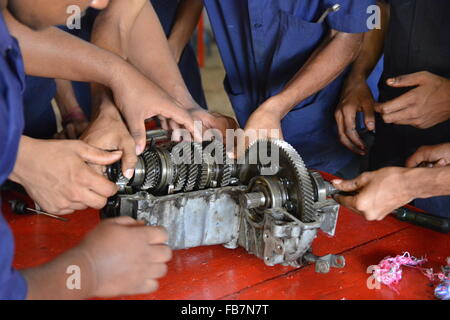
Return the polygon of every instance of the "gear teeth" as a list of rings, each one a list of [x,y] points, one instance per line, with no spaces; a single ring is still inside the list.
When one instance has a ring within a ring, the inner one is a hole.
[[[227,147],[223,146],[223,165],[222,172],[220,180],[220,186],[223,187],[229,186],[231,182],[232,174],[232,166],[228,163],[229,159],[227,155],[226,148]]]
[[[203,163],[201,167],[199,181],[198,179],[197,188],[198,190],[202,190],[207,188],[209,177],[209,165],[205,163]]]
[[[250,144],[245,155],[246,159],[248,159],[248,155],[252,149],[257,148],[259,144],[265,143],[274,145],[282,152],[289,162],[291,166],[295,171],[297,180],[299,181],[300,187],[300,206],[301,220],[305,222],[310,222],[315,221],[319,218],[316,215],[314,208],[314,191],[309,172],[299,154],[291,145],[284,141],[272,139],[261,139]]]
[[[316,216],[314,208],[314,191],[309,172],[304,162],[298,153],[291,145],[284,141],[280,140],[270,140],[269,142],[273,143],[280,148],[283,152],[285,152],[288,158],[293,165],[294,170],[295,170],[300,181],[302,190],[303,214],[304,214],[303,219],[309,222],[316,221],[318,217]]]
[[[174,192],[178,192],[182,190],[185,186],[188,178],[188,170],[189,162],[191,157],[188,158],[186,157],[190,155],[185,152],[191,152],[190,149],[191,148],[190,143],[185,142],[181,142],[180,144],[175,145],[172,149],[171,157],[172,162],[176,167],[176,175],[174,185]],[[175,155],[181,155],[181,163],[176,163],[180,161],[175,161]],[[182,153],[179,152],[182,151]]]
[[[201,159],[202,159],[202,147],[197,143],[190,143],[191,151],[191,163],[187,166],[188,171],[187,180],[185,185],[183,189],[183,191],[187,192],[191,191],[195,189],[199,174],[200,169],[200,165],[196,162]]]
[[[143,156],[146,172],[144,182],[141,190],[146,190],[155,188],[160,178],[160,169],[158,157],[157,153],[153,150],[148,150],[143,153],[142,158]]]

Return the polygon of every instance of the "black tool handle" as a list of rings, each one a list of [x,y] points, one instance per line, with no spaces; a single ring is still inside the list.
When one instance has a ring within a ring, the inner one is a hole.
[[[25,202],[18,200],[10,200],[9,203],[14,214],[25,215],[31,214],[28,212],[27,205]]]
[[[400,208],[393,212],[397,219],[417,225],[426,228],[446,234],[450,232],[450,220],[448,219],[438,217],[423,213],[413,211],[407,208]]]

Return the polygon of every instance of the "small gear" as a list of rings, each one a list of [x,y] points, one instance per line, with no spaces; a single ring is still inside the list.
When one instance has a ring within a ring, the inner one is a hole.
[[[196,143],[190,143],[191,151],[191,160],[190,164],[187,165],[188,169],[188,174],[186,183],[184,188],[183,191],[187,192],[192,191],[195,189],[199,174],[200,168],[200,164],[197,162],[201,161],[202,157],[202,148],[200,144]]]
[[[145,177],[144,182],[141,188],[142,190],[146,190],[155,188],[159,181],[161,173],[160,172],[160,168],[159,161],[157,153],[153,150],[146,150],[142,155],[145,165]]]
[[[199,178],[197,182],[197,189],[200,190],[206,189],[208,187],[210,175],[211,168],[209,164],[203,163],[201,166],[200,174]]]
[[[189,166],[191,159],[191,147],[190,143],[185,142],[181,142],[172,148],[171,157],[172,163],[174,163],[176,167],[176,176],[174,184],[174,192],[178,192],[182,190],[185,186],[188,178],[188,172]]]
[[[228,156],[227,155],[227,151],[224,145],[223,150],[223,164],[222,171],[220,179],[220,183],[219,183],[221,187],[225,187],[230,185],[232,176],[233,166],[230,162],[231,162]]]

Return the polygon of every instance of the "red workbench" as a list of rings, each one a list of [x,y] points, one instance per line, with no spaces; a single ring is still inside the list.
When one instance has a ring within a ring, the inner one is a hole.
[[[230,250],[221,246],[203,247],[174,252],[173,258],[169,265],[169,273],[160,283],[160,289],[155,293],[150,295],[131,297],[133,299],[377,299],[434,299],[433,289],[428,280],[417,269],[405,268],[403,281],[397,286],[399,294],[384,286],[380,289],[369,290],[366,285],[368,277],[367,268],[389,255],[393,256],[406,251],[417,257],[426,256],[429,260],[426,266],[438,270],[445,262],[445,258],[450,255],[449,236],[410,225],[389,217],[381,222],[366,222],[362,217],[341,208],[336,235],[333,239],[321,234],[314,243],[314,254],[321,255],[331,253],[344,255],[347,266],[343,269],[334,269],[328,274],[316,274],[312,265],[297,269],[279,266],[273,267],[265,266],[262,260],[248,254],[242,249]],[[16,243],[15,267],[21,269],[35,266],[45,262],[77,244],[88,231],[95,227],[99,220],[98,212],[91,210],[70,215],[67,223],[41,216],[22,216],[12,215],[7,205],[8,194],[3,201],[3,211],[14,232]]]

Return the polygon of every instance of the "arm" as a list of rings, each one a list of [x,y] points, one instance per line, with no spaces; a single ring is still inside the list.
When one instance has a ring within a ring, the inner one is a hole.
[[[360,137],[356,130],[356,116],[357,112],[364,112],[364,119],[366,128],[372,132],[375,128],[375,121],[374,112],[375,102],[370,89],[366,81],[380,59],[383,53],[384,41],[388,26],[389,18],[389,5],[382,1],[378,1],[381,11],[381,29],[375,29],[365,34],[361,51],[358,57],[354,63],[345,83],[342,93],[340,102],[336,110],[335,115],[338,127],[341,142],[348,148],[354,152],[363,155],[367,152],[366,147]]]
[[[34,31],[16,21],[8,12],[5,17],[12,34],[19,40],[24,58],[26,72],[31,75],[54,78],[98,83],[111,88],[118,107],[128,122],[129,128],[140,147],[138,151],[142,152],[145,146],[145,131],[144,120],[159,115],[170,119],[183,126],[191,132],[195,131],[193,120],[188,112],[180,108],[166,93],[118,55],[90,44],[68,34],[56,28],[50,28],[40,31]],[[137,110],[142,105],[147,105],[145,112]]]
[[[95,82],[100,83],[106,86],[112,86],[112,80],[114,80],[114,75],[121,68],[126,68],[126,63],[111,53],[100,49],[65,32],[53,27],[38,31],[33,30],[20,23],[5,9],[4,14],[5,20],[12,35],[18,39],[24,60],[25,68],[26,73],[30,75],[51,78],[88,82]]]
[[[88,125],[88,121],[83,111],[79,105],[71,82],[66,80],[55,79],[57,89],[55,97],[56,103],[61,114],[63,130],[55,136],[61,139],[67,138],[70,139],[77,139],[84,131]]]
[[[190,94],[183,80],[177,65],[174,59],[159,21],[150,3],[146,0],[140,0],[144,3],[141,9],[139,0],[133,3],[138,8],[131,10],[128,2],[120,1],[113,1],[109,7],[97,18],[92,36],[92,42],[101,47],[116,53],[126,59],[173,99],[178,105],[188,111],[194,120],[200,120],[204,127],[226,129],[219,126],[220,119],[206,112],[198,106]],[[145,112],[146,107],[141,104],[136,112]],[[169,113],[162,118],[172,118]],[[172,128],[179,127],[172,121]],[[138,134],[130,128],[132,134]]]
[[[361,214],[368,220],[382,220],[390,213],[417,198],[428,198],[438,196],[450,195],[450,167],[432,168],[416,168],[410,169],[393,167],[389,167],[377,171],[364,173],[356,179],[348,181],[337,180],[333,181],[334,186],[340,190],[346,192],[354,192],[357,194],[348,196],[340,195],[336,196],[336,200],[342,205],[351,209],[356,212]]]
[[[331,32],[329,37],[325,41],[313,54],[307,62],[287,85],[281,93],[269,99],[254,112],[247,123],[246,130],[253,129],[269,129],[281,133],[281,121],[292,108],[308,97],[322,89],[335,79],[356,57],[359,51],[363,35],[361,34],[352,34],[337,32]]]
[[[170,48],[174,56],[177,63],[179,62],[184,50],[186,46],[189,42],[194,32],[197,25],[203,9],[203,2],[200,0],[182,0],[178,7],[177,14],[170,36],[168,40]]]

